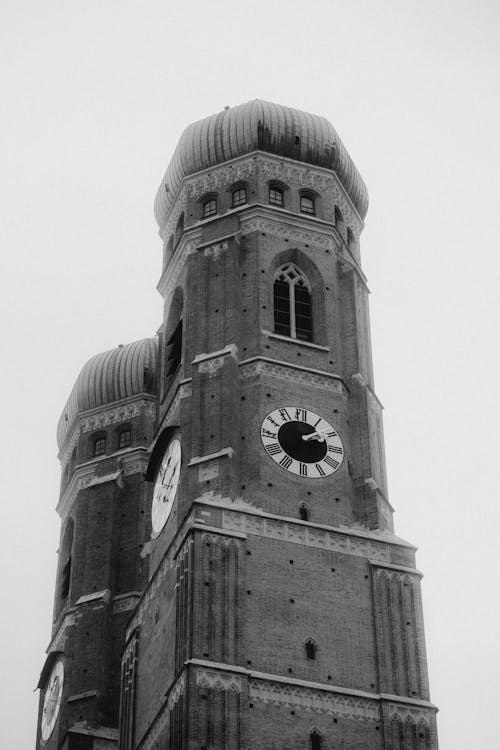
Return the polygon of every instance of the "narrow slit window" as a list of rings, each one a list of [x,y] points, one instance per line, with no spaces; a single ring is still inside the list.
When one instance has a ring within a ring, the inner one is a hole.
[[[167,377],[175,373],[175,372],[181,363],[182,353],[182,318],[178,323],[167,344],[169,348],[167,360]]]
[[[306,657],[310,660],[315,660],[316,658],[317,647],[315,643],[312,639],[308,639],[305,643]]]
[[[312,341],[312,305],[310,285],[302,271],[294,263],[288,263],[278,269],[274,279],[274,331],[278,334],[306,341]]]
[[[232,194],[232,206],[235,207],[247,204],[247,192],[246,188],[239,188],[234,190]]]
[[[309,519],[309,513],[308,509],[306,505],[300,505],[299,508],[299,515],[300,519],[304,521],[308,521]]]
[[[311,750],[321,750],[321,737],[320,733],[316,730],[313,730],[310,735],[310,744]]]

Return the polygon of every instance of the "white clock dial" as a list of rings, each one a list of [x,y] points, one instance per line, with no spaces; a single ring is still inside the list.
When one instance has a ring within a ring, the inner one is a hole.
[[[295,406],[288,406],[276,409],[268,414],[264,419],[261,426],[261,440],[266,451],[272,460],[284,469],[298,476],[310,479],[325,477],[332,474],[340,468],[344,457],[344,448],[337,430],[325,419],[311,410]]]
[[[161,532],[167,521],[171,511],[176,494],[180,476],[181,460],[181,445],[179,439],[173,439],[169,444],[161,462],[156,478],[152,503],[152,520],[153,536],[158,536]]]
[[[55,664],[51,672],[46,688],[43,706],[41,724],[41,735],[44,742],[48,740],[53,730],[56,723],[62,698],[63,685],[64,681],[64,668],[62,660],[60,658]]]

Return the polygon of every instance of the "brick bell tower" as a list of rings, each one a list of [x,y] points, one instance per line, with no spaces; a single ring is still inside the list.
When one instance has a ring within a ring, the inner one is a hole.
[[[163,269],[158,288],[165,302],[159,359],[158,427],[146,478],[153,484],[150,581],[129,623],[122,664],[121,750],[247,750],[258,748],[297,750],[361,749],[426,750],[437,748],[435,708],[429,701],[419,573],[415,566],[415,548],[395,535],[386,482],[381,405],[374,391],[366,280],[360,265],[359,239],[368,202],[365,185],[332,126],[323,118],[258,100],[228,109],[185,129],[157,194],[155,211],[164,245]]]
[[[184,131],[155,199],[155,212],[163,242],[163,267],[158,289],[164,300],[164,319],[157,340],[145,340],[95,357],[82,371],[61,420],[59,434],[63,471],[60,510],[62,529],[53,636],[41,680],[39,747],[85,750],[249,750],[437,750],[435,707],[429,699],[420,587],[414,547],[395,535],[386,482],[381,406],[373,382],[366,279],[360,265],[359,239],[368,205],[367,189],[332,125],[323,118],[256,99],[195,123]]]

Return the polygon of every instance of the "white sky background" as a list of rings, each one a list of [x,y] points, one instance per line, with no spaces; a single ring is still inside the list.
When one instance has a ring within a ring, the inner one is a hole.
[[[80,368],[92,354],[156,333],[161,320],[161,299],[155,288],[160,272],[162,249],[152,211],[153,198],[183,128],[194,120],[257,97],[326,116],[333,123],[367,183],[371,202],[362,239],[362,257],[371,290],[372,333],[377,392],[385,406],[385,429],[390,493],[398,534],[419,545],[418,565],[425,573],[423,588],[432,700],[439,705],[440,750],[490,749],[498,745],[499,648],[498,493],[498,321],[500,5],[486,0],[255,1],[244,12],[236,1],[80,0],[2,1],[0,34],[0,160],[2,393],[4,400],[1,439],[3,490],[0,548],[2,577],[0,747],[15,750],[34,748],[37,702],[34,690],[49,642],[59,525],[55,511],[60,480],[55,437],[56,422]]]

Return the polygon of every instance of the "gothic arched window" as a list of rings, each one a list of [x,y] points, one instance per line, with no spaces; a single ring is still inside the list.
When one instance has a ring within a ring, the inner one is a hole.
[[[310,736],[310,744],[311,750],[321,750],[321,736],[318,730],[316,728],[311,731]]]
[[[274,278],[274,327],[275,333],[306,341],[312,341],[312,311],[311,288],[307,278],[300,268],[293,263],[287,263],[278,269]]]
[[[306,657],[311,660],[315,660],[316,658],[317,647],[315,642],[312,638],[308,638],[305,643]]]
[[[299,506],[299,515],[300,519],[304,521],[308,521],[309,519],[309,513],[307,505],[305,503],[301,503]]]

